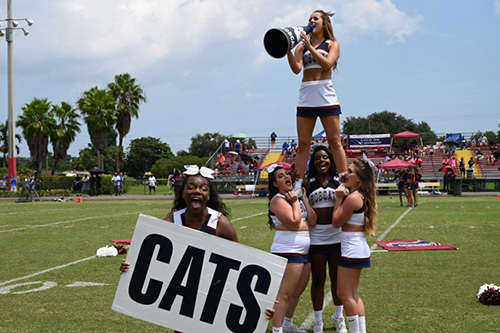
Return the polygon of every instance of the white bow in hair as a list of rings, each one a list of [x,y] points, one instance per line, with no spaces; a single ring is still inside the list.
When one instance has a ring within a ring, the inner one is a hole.
[[[267,173],[271,173],[278,167],[283,167],[280,165],[275,163],[271,165],[266,168],[265,171],[269,172]]]
[[[374,163],[369,159],[367,157],[365,153],[363,151],[363,158],[365,162],[367,162],[371,169],[373,170],[375,167]]]
[[[215,171],[211,169],[203,166],[200,168],[196,165],[186,165],[184,166],[186,170],[185,172],[184,170],[184,174],[189,175],[195,175],[199,174],[203,177],[211,179],[214,179],[213,175],[212,175]]]
[[[329,17],[333,17],[335,14],[335,13],[333,10],[331,11],[326,12],[326,13]]]

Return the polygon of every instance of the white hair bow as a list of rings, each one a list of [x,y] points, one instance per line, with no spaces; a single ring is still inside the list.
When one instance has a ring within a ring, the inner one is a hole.
[[[203,177],[211,179],[214,179],[213,175],[212,175],[215,171],[211,169],[203,166],[200,168],[196,165],[186,165],[183,167],[187,170],[183,172],[185,173],[183,174],[190,175],[195,175],[199,174]]]
[[[280,165],[275,163],[271,165],[266,168],[265,167],[265,171],[269,172],[267,173],[272,173],[276,168],[281,167],[283,166]]]
[[[330,17],[333,17],[335,14],[335,12],[333,11],[329,11],[325,13]]]
[[[365,162],[367,162],[371,169],[373,170],[375,167],[374,163],[369,159],[367,157],[365,153],[363,151],[363,158]]]

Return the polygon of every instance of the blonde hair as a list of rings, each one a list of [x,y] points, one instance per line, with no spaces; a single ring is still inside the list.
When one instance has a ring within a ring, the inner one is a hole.
[[[376,200],[376,191],[375,182],[374,171],[371,167],[368,162],[362,159],[357,159],[353,161],[354,169],[355,174],[360,178],[360,186],[358,190],[363,196],[365,200],[366,209],[365,212],[365,221],[364,232],[365,236],[375,235],[377,215],[377,211],[378,207]]]

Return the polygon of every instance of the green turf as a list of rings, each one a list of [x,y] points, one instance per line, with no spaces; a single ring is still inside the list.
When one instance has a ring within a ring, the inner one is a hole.
[[[433,251],[377,252],[372,254],[372,268],[363,270],[359,293],[365,302],[367,316],[367,328],[369,332],[498,332],[500,325],[500,307],[481,305],[475,297],[480,286],[486,283],[500,284],[499,260],[500,256],[500,201],[495,197],[421,197],[418,208],[411,210],[387,235],[384,240],[397,238],[430,240],[456,246],[458,251]],[[110,244],[109,239],[131,238],[139,212],[162,218],[170,211],[171,201],[164,200],[138,201],[85,201],[79,205],[74,202],[46,202],[26,203],[0,202],[0,284],[51,268],[95,255],[97,248]],[[35,332],[56,331],[124,331],[137,332],[170,331],[154,325],[113,312],[111,307],[119,278],[118,269],[122,256],[111,258],[96,258],[0,286],[0,332],[29,331]],[[274,233],[267,228],[267,198],[226,200],[241,243],[269,252]],[[369,238],[369,246],[405,212],[396,198],[380,197],[379,202],[379,217],[377,235]],[[299,325],[310,315],[312,309],[308,289],[302,297],[295,315],[295,323]],[[324,310],[325,332],[334,332],[329,316],[333,311],[330,303]],[[47,281],[55,282],[58,286],[38,292],[18,293],[42,286]],[[105,286],[65,287],[77,281],[110,284]],[[5,294],[5,288],[16,284],[37,281],[34,285],[20,286]]]

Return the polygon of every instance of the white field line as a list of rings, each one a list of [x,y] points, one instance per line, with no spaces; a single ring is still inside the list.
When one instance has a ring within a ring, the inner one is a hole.
[[[246,219],[254,217],[263,215],[267,215],[269,213],[265,212],[260,212],[262,213],[259,213],[243,217],[237,218],[238,219],[233,219],[232,222],[236,222],[237,221]]]
[[[383,240],[391,230],[395,228],[400,222],[408,213],[412,209],[408,208],[395,222],[378,237],[377,241]],[[314,316],[314,312],[310,312],[309,314],[300,326],[300,328],[305,329],[305,330],[310,329],[313,325],[315,319]],[[323,305],[323,310],[332,300],[332,298],[330,290],[326,291],[325,289],[325,295]],[[374,243],[371,248],[371,252],[388,252],[387,250],[379,251],[373,251],[378,245]]]
[[[69,263],[54,267],[50,268],[34,273],[21,277],[13,279],[8,281],[0,282],[0,286],[6,285],[15,282],[26,279],[46,273],[59,269],[65,268],[72,265],[92,259],[96,258],[96,256],[94,255],[89,257],[77,260]]]
[[[94,255],[89,257],[77,260],[69,263],[54,267],[50,268],[34,273],[21,277],[13,279],[8,281],[0,282],[0,286],[6,285],[15,282],[37,276],[46,273],[59,269],[65,268],[72,265],[96,258],[98,256]],[[84,220],[91,219],[89,218],[83,218],[85,219],[80,219],[68,221],[63,221],[50,224],[46,225],[47,226],[64,223],[69,223]],[[260,215],[266,214],[268,213],[259,213],[237,219],[235,220],[240,220],[253,217]],[[137,213],[128,213],[124,214],[119,215],[135,214],[139,214]],[[10,229],[13,230],[24,230],[22,229]],[[97,216],[100,217],[106,217],[104,216]],[[38,227],[37,225],[32,227]],[[109,215],[112,216],[117,216],[115,215]],[[96,217],[91,217],[94,218]]]
[[[0,233],[10,232],[14,231],[25,230],[35,228],[48,227],[56,225],[63,224],[78,222],[87,220],[111,217],[129,215],[139,215],[138,211],[131,213],[116,214],[110,215],[101,215],[82,218],[70,220],[55,222],[45,224],[37,225],[31,225],[23,227],[3,230],[0,230]]]

